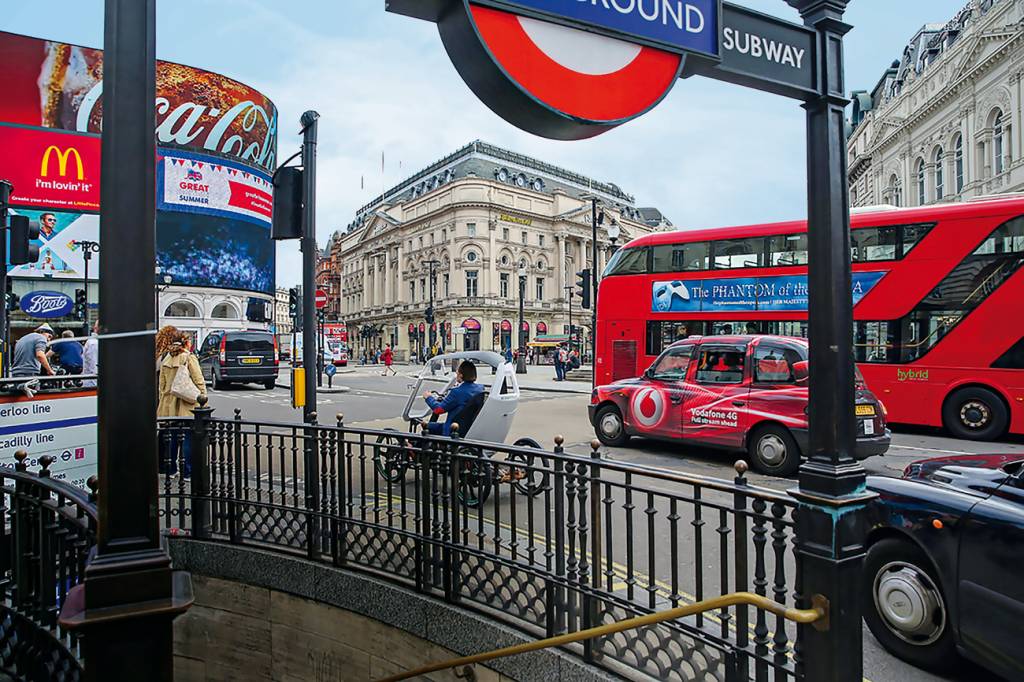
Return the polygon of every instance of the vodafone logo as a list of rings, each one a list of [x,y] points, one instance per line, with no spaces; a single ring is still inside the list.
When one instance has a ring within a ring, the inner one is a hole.
[[[659,424],[665,413],[664,397],[658,389],[650,387],[646,387],[636,391],[631,400],[631,413],[634,421],[643,427],[652,428]]]

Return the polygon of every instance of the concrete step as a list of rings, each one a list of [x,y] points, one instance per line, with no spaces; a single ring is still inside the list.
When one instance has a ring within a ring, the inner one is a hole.
[[[566,373],[566,379],[570,381],[592,381],[593,377],[593,372],[592,368],[581,368],[579,369],[571,370]]]

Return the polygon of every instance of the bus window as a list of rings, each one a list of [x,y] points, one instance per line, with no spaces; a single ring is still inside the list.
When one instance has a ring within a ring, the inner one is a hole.
[[[604,272],[604,276],[614,275],[635,274],[642,274],[647,272],[647,263],[648,247],[636,247],[627,249],[619,249],[609,262]]]
[[[899,228],[895,226],[856,229],[851,231],[851,258],[853,262],[891,261],[897,259],[898,240]]]
[[[807,265],[807,233],[800,234],[778,235],[768,238],[768,251],[769,265],[776,266]]]
[[[661,272],[697,271],[709,269],[709,245],[706,241],[701,243],[691,243],[662,245],[653,247],[653,272]]]
[[[701,334],[702,322],[647,321],[646,355],[658,355],[671,344],[695,334]]]
[[[986,255],[1024,253],[1024,217],[1018,217],[1000,226],[974,251],[972,255]]]
[[[714,269],[735,269],[753,267],[762,267],[764,263],[764,255],[765,238],[757,238],[716,241],[712,243]]]
[[[900,258],[905,257],[916,244],[934,227],[934,224],[923,224],[905,225],[901,227],[900,248]]]
[[[867,363],[886,363],[894,361],[894,338],[890,331],[888,322],[884,321],[869,322],[855,321],[854,352],[856,361]]]

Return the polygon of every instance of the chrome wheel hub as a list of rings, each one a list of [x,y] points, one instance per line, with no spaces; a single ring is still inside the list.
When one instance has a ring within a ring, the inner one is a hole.
[[[759,459],[766,464],[772,466],[776,466],[783,462],[786,456],[787,447],[784,441],[778,436],[774,434],[766,434],[758,440],[756,451]]]
[[[600,424],[601,432],[607,437],[612,439],[616,438],[620,435],[622,428],[622,423],[620,417],[614,413],[608,413],[602,417]]]
[[[876,608],[887,628],[901,639],[913,645],[924,646],[935,642],[944,633],[946,622],[946,612],[940,592],[926,573],[914,565],[903,562],[892,562],[882,567],[875,577],[873,595]]]
[[[991,418],[991,410],[985,403],[975,400],[971,400],[962,405],[959,413],[961,421],[965,426],[974,429],[982,428],[987,425]]]

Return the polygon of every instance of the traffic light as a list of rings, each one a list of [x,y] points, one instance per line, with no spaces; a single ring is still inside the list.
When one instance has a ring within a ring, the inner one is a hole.
[[[288,290],[288,296],[289,316],[294,320],[296,319],[299,313],[299,292],[297,287],[293,287]]]
[[[589,309],[591,304],[591,272],[589,268],[576,273],[577,278],[576,285],[577,289],[575,293],[581,298],[581,307],[584,309]]]
[[[15,265],[34,263],[39,259],[39,245],[31,243],[39,238],[40,232],[39,222],[31,221],[25,216],[15,215],[10,217],[10,264]]]
[[[20,304],[20,297],[13,292],[13,283],[11,279],[7,277],[6,282],[6,287],[4,305],[6,305],[8,311],[14,311],[18,309]]]
[[[74,315],[80,320],[85,320],[87,313],[87,297],[85,289],[75,289],[74,306]]]
[[[433,307],[428,306],[425,312],[425,320],[427,324],[434,324],[434,311]]]

